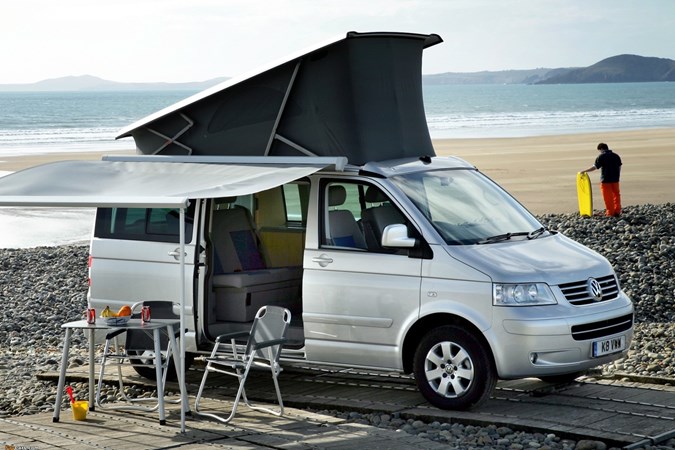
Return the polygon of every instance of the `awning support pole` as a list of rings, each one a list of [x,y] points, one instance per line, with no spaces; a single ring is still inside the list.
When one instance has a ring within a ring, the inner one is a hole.
[[[185,391],[187,386],[185,378],[185,297],[186,286],[185,279],[185,208],[184,206],[179,209],[179,224],[180,228],[179,232],[180,250],[180,284],[181,288],[180,299],[180,360],[180,376],[179,381],[181,384],[180,388],[181,402],[181,432],[185,433],[186,410],[188,397]]]

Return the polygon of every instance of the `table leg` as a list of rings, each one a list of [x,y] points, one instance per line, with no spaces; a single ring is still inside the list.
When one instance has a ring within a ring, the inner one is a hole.
[[[68,362],[69,348],[72,331],[70,328],[66,328],[65,338],[64,338],[62,359],[61,364],[55,404],[53,416],[53,422],[59,422],[61,405],[65,386],[65,378]]]
[[[94,399],[95,388],[94,387],[96,383],[94,371],[95,365],[95,341],[94,343],[95,335],[95,329],[88,329],[89,349],[89,411],[95,411],[95,397]]]
[[[159,421],[160,425],[166,425],[164,403],[164,391],[161,355],[160,334],[160,329],[156,327],[153,331],[153,336],[155,356],[155,364],[157,385],[157,389],[159,412]]]
[[[171,347],[173,350],[172,355],[180,389],[181,403],[181,407],[184,413],[189,413],[190,409],[186,389],[186,383],[183,378],[183,374],[181,370],[180,359],[181,355],[180,353],[181,349],[178,347],[175,335],[175,331],[172,325],[167,325],[167,331]]]

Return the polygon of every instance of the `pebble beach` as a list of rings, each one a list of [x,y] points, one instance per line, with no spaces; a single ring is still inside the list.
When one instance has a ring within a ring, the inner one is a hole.
[[[62,334],[60,323],[81,319],[86,306],[88,246],[66,246],[0,250],[0,393],[0,417],[33,414],[52,410],[55,397],[55,384],[37,380],[36,372],[57,370],[60,362]],[[607,218],[603,216],[581,217],[576,214],[546,214],[537,216],[544,225],[582,243],[604,255],[614,266],[622,287],[633,300],[636,311],[635,337],[627,357],[601,368],[602,376],[647,377],[675,386],[675,209],[675,204],[667,203],[660,205],[628,206],[620,218]],[[543,448],[580,448],[578,443],[563,440],[553,435],[537,435],[492,427],[452,426],[440,424],[410,423],[394,416],[367,415],[345,412],[325,412],[373,425],[394,428],[449,444],[455,448],[475,448],[479,436],[490,436],[495,447],[517,449],[533,447],[532,442]],[[86,340],[82,334],[75,332],[71,349],[85,348]],[[71,354],[70,365],[84,364],[84,356],[76,351]]]

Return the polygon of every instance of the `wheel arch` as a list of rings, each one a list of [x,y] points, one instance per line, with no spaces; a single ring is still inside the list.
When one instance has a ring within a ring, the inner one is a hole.
[[[462,327],[475,336],[481,343],[488,353],[491,364],[495,368],[494,354],[490,345],[484,334],[470,321],[462,317],[453,314],[445,313],[436,313],[424,317],[419,320],[409,329],[403,342],[402,357],[402,364],[404,373],[408,374],[413,372],[413,365],[415,352],[420,341],[429,331],[438,327],[446,325],[457,325]]]

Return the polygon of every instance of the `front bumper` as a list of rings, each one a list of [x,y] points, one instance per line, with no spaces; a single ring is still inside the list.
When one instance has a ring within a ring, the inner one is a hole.
[[[599,304],[580,307],[569,305],[559,305],[544,307],[496,308],[490,339],[499,376],[502,379],[559,375],[585,370],[605,364],[625,356],[631,344],[633,336],[632,316],[634,311],[631,300],[622,292],[616,300]],[[593,356],[592,342],[603,339],[616,338],[621,336],[625,337],[625,350],[597,357]],[[581,329],[586,333],[572,332]]]

